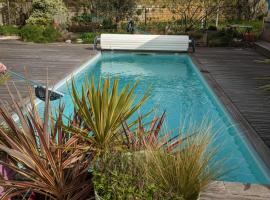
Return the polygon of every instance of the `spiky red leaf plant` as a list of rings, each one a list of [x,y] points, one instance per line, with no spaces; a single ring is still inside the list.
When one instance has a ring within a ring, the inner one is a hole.
[[[130,127],[125,123],[122,124],[123,131],[126,137],[127,143],[128,148],[135,151],[140,151],[149,149],[153,150],[157,150],[162,149],[166,150],[168,153],[174,151],[175,148],[182,144],[182,142],[187,138],[182,138],[179,133],[175,137],[171,137],[173,131],[166,132],[162,131],[162,128],[164,124],[165,116],[165,112],[159,117],[154,117],[147,127],[147,124],[143,124],[142,117],[139,117],[137,121],[136,129],[132,131]]]
[[[62,124],[63,106],[59,106],[59,112],[55,120],[51,119],[48,95],[48,90],[45,105],[44,115],[42,119],[35,105],[33,95],[30,90],[31,106],[26,106],[20,107],[14,96],[10,94],[13,100],[14,107],[14,111],[18,117],[16,122],[5,106],[0,106],[0,115],[4,120],[9,132],[4,129],[0,128],[0,138],[4,138],[0,142],[0,150],[6,153],[9,157],[9,162],[0,161],[0,163],[16,173],[16,179],[6,180],[2,177],[0,179],[0,186],[5,187],[5,192],[0,199],[7,199],[16,196],[23,195],[27,192],[32,192],[43,195],[46,199],[55,200],[83,200],[89,197],[93,188],[89,179],[89,168],[91,160],[89,156],[80,152],[80,148],[76,148],[78,144],[78,140],[62,129]],[[22,99],[17,91],[19,99]]]

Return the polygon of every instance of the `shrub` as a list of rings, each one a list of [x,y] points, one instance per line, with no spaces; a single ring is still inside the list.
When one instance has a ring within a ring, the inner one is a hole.
[[[102,23],[102,28],[105,29],[117,29],[117,25],[113,22],[111,18],[105,18]]]
[[[20,31],[18,27],[10,25],[3,25],[5,26],[0,26],[0,35],[8,36],[13,35],[19,35]]]
[[[59,31],[52,26],[46,26],[43,32],[43,36],[46,42],[54,42],[58,40],[61,35]]]
[[[81,14],[83,15],[74,16],[72,19],[72,21],[80,23],[87,23],[92,22],[92,15],[88,14]]]
[[[212,25],[211,24],[208,28],[208,30],[213,31],[217,31],[217,27]]]
[[[22,39],[26,41],[36,42],[40,42],[42,41],[43,43],[43,34],[44,28],[42,26],[38,26],[27,24],[29,25],[25,25],[21,30],[21,35]]]
[[[95,39],[99,34],[100,36],[100,33],[90,32],[84,32],[86,33],[81,33],[80,35],[80,39],[82,39],[83,43],[86,43],[93,44]]]
[[[68,15],[66,6],[65,5],[62,0],[34,0],[32,6],[32,11],[30,16],[28,20],[27,21],[28,24],[39,25],[50,25],[54,21],[56,16],[60,17],[62,19],[62,23],[65,23],[67,20],[67,15]]]
[[[104,200],[113,200],[124,199],[128,200],[135,199],[153,199],[154,196],[157,196],[157,192],[156,187],[152,184],[146,184],[144,178],[143,170],[141,170],[138,164],[139,157],[137,157],[133,154],[129,153],[112,153],[103,157],[101,161],[95,169],[93,175],[93,181],[95,190],[98,195]]]
[[[53,42],[57,41],[60,36],[60,35],[59,31],[52,26],[39,26],[28,24],[29,25],[25,25],[21,30],[21,35],[22,39],[26,41],[33,42],[42,43]]]
[[[204,33],[199,31],[192,31],[194,32],[190,32],[189,35],[191,37],[196,40],[201,40],[199,39],[203,38]]]
[[[211,33],[209,31],[208,36],[208,45],[211,46],[228,46],[232,44],[233,38],[235,38],[239,37],[239,33],[233,29],[223,28],[223,29],[217,32]]]

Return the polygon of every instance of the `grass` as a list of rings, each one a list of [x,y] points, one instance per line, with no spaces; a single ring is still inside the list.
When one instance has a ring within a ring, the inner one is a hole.
[[[204,190],[214,180],[215,180],[222,175],[222,162],[212,162],[214,156],[216,152],[216,150],[209,146],[212,140],[211,133],[211,129],[200,127],[199,134],[189,137],[173,153],[168,153],[162,149],[156,150],[148,149],[145,153],[146,160],[142,163],[145,170],[146,177],[150,183],[153,183],[159,190],[163,192],[164,196],[174,199],[196,200],[198,197],[200,192]]]

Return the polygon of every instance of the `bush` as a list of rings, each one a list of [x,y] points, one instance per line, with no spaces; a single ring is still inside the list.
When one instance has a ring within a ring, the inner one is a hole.
[[[100,33],[90,32],[87,32],[80,34],[80,39],[82,39],[83,43],[89,44],[93,44],[96,37],[96,36],[100,35]]]
[[[57,41],[60,36],[60,35],[59,31],[52,26],[39,26],[28,24],[29,25],[25,25],[21,30],[21,36],[23,40],[30,42],[42,43],[53,42]]]
[[[49,26],[45,27],[45,28],[43,32],[43,36],[46,42],[53,42],[57,41],[60,37],[61,35],[59,31],[52,26]]]
[[[129,153],[114,153],[106,155],[102,158],[98,165],[95,169],[93,175],[93,181],[96,193],[104,200],[113,200],[124,199],[128,200],[135,199],[154,199],[153,197],[158,195],[156,187],[152,184],[146,184],[143,177],[144,177],[143,170],[141,170],[138,164],[139,162],[139,157]]]
[[[21,30],[21,36],[24,41],[39,42],[41,42],[43,39],[43,30],[44,30],[42,26],[38,26],[27,24],[29,25],[25,25]]]
[[[8,36],[15,35],[19,35],[20,31],[18,27],[10,25],[3,25],[5,26],[0,26],[0,35]]]
[[[223,29],[217,32],[211,33],[209,31],[208,36],[208,46],[212,47],[219,46],[230,46],[232,44],[233,38],[237,38],[239,37],[239,33],[233,29],[223,28]]]
[[[190,32],[189,35],[191,37],[196,40],[201,40],[199,39],[203,38],[204,33],[199,31],[192,31],[194,32]]]
[[[34,0],[32,6],[32,11],[28,20],[27,21],[28,24],[39,25],[50,25],[55,20],[55,16],[57,16],[61,18],[61,24],[66,23],[68,14],[67,9],[63,1],[61,0]]]
[[[208,30],[213,31],[217,31],[217,27],[212,25],[211,24],[208,28]]]
[[[85,23],[86,24],[90,22],[92,22],[92,15],[86,14],[81,14],[83,15],[74,16],[72,19],[72,21],[80,23]]]
[[[102,28],[105,29],[117,29],[117,25],[113,23],[112,19],[110,18],[105,18],[102,23]]]

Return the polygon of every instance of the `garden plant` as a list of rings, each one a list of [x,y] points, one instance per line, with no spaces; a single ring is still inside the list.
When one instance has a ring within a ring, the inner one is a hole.
[[[162,128],[165,117],[165,113],[159,117],[154,117],[149,123],[145,122],[145,116],[149,116],[151,112],[134,120],[129,120],[149,97],[150,93],[146,92],[137,102],[134,92],[138,83],[126,85],[119,91],[119,80],[110,81],[109,79],[100,80],[96,85],[93,78],[89,81],[86,77],[84,85],[79,93],[73,80],[71,91],[75,107],[73,115],[67,122],[64,114],[64,105],[60,103],[57,113],[52,113],[48,96],[45,103],[44,110],[41,114],[34,103],[34,99],[30,88],[31,106],[24,106],[15,100],[14,94],[10,94],[12,98],[18,120],[14,120],[12,116],[3,104],[0,109],[0,115],[4,122],[0,128],[0,150],[8,156],[8,160],[2,160],[1,164],[11,170],[15,174],[9,179],[1,177],[0,186],[4,187],[5,192],[0,199],[6,199],[12,197],[21,198],[30,196],[35,199],[69,200],[97,198],[106,199],[183,199],[190,200],[197,199],[201,191],[220,175],[217,165],[211,162],[215,151],[209,147],[211,140],[211,129],[199,127],[193,130],[186,135],[176,134],[173,138],[171,133],[164,133]]]

